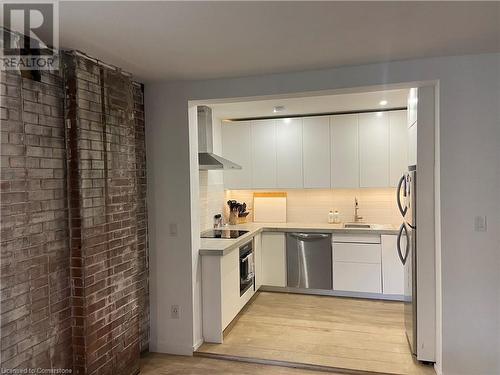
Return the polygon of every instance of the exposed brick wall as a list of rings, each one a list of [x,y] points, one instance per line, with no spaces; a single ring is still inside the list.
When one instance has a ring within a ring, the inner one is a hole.
[[[79,345],[75,359],[77,373],[96,374],[132,374],[138,372],[138,360],[141,347],[147,344],[148,311],[145,307],[147,303],[147,265],[145,187],[144,128],[142,101],[142,94],[127,76],[75,55],[68,55],[65,72],[68,90],[67,111],[76,115],[70,127],[67,134],[68,149],[71,168],[69,185],[71,190],[70,214],[72,247],[72,281],[82,287],[81,295],[76,296],[82,318],[74,331],[74,346]]]
[[[139,351],[147,349],[149,335],[147,227],[143,89],[127,76],[69,52],[65,57],[64,78],[42,71],[42,83],[15,74],[2,72],[1,81],[1,256],[1,368],[41,367],[46,368],[73,368],[76,374],[132,374],[138,372]]]
[[[140,314],[140,346],[141,352],[149,349],[149,324],[150,320],[149,309],[149,276],[148,271],[149,267],[148,250],[147,221],[147,199],[146,194],[147,190],[146,167],[145,130],[144,102],[143,89],[142,85],[134,84],[133,89],[134,111],[135,131],[136,173],[137,193],[137,206],[136,210],[137,228],[137,244],[138,256],[146,267],[137,275],[143,284],[141,286],[142,296]]]
[[[1,97],[1,205],[1,367],[6,368],[40,367],[45,368],[72,368],[69,256],[65,174],[65,146],[63,112],[63,86],[59,76],[43,71],[41,75],[41,83],[22,77],[16,72],[1,72]]]

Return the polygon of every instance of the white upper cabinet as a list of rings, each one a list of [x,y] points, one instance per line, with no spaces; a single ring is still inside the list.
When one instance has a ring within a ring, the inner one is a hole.
[[[418,95],[418,88],[411,88],[408,95],[407,106],[407,126],[410,127],[414,125],[417,121],[417,117]]]
[[[276,120],[276,132],[277,136],[276,141],[277,163],[276,167],[277,173],[277,188],[303,188],[302,157],[302,118],[295,118],[293,119],[282,119]]]
[[[408,168],[408,132],[406,111],[395,111],[393,112],[389,112],[389,151],[390,159],[389,164],[390,170],[389,177],[390,186],[396,187],[400,178]]]
[[[359,187],[359,154],[358,141],[359,137],[358,132],[358,114],[350,114],[346,115],[339,115],[330,117],[331,153],[331,188],[355,188]]]
[[[359,115],[359,138],[360,172],[360,187],[385,187],[389,186],[389,116],[387,112],[379,112],[375,113],[365,113]]]
[[[308,117],[303,119],[303,160],[304,188],[330,188],[330,134],[329,117]]]
[[[251,148],[251,122],[238,122],[236,123],[222,123],[222,156],[240,165],[243,169],[239,170],[224,170],[224,186],[228,189],[243,189],[252,187],[252,171]]]
[[[372,113],[338,115],[330,116],[312,116],[303,118],[263,120],[247,122],[222,123],[222,153],[224,157],[241,165],[243,170],[224,170],[224,185],[226,189],[244,189],[345,188],[394,187],[409,165],[416,164],[416,144],[417,122],[407,129],[407,112],[403,110]]]
[[[252,188],[274,188],[277,186],[276,171],[276,127],[275,120],[265,120],[261,121],[256,121],[252,123],[251,137],[252,151]],[[245,140],[240,141],[245,142]]]

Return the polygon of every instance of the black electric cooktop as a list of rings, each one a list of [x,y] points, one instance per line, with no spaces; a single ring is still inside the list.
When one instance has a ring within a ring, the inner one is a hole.
[[[220,229],[212,229],[201,233],[201,238],[213,238],[230,239],[234,239],[239,237],[247,233],[248,233],[248,231],[242,230]]]

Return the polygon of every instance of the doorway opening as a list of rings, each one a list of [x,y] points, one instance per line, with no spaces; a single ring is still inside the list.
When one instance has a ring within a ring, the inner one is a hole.
[[[216,260],[209,254],[215,244],[212,239],[202,239],[200,244],[204,342],[194,355],[310,369],[401,374],[432,374],[436,339],[435,204],[435,86],[403,87],[369,89],[346,93],[223,101],[196,103],[211,109],[212,151],[240,167],[227,170],[205,168],[199,172],[199,231],[203,234],[214,226],[214,217],[228,223],[235,207],[237,220],[220,230],[246,230],[241,239],[230,239],[238,245],[251,242],[253,246],[251,274],[254,288],[232,298],[231,289],[239,282],[236,264],[242,260],[224,248]],[[321,248],[310,243],[317,234],[325,236]],[[214,270],[218,270],[219,289],[212,287]],[[315,285],[318,273],[328,282]],[[224,240],[218,239],[218,247],[225,248]],[[313,265],[327,264],[321,271]],[[415,276],[428,274],[427,281]],[[326,259],[317,261],[320,251]],[[235,262],[233,278],[231,262]]]

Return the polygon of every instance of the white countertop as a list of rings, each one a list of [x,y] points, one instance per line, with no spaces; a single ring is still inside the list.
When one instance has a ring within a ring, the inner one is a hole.
[[[223,256],[247,242],[257,234],[264,231],[291,232],[313,232],[336,233],[363,234],[391,234],[393,235],[398,233],[398,228],[392,225],[383,225],[371,224],[372,228],[344,228],[342,224],[316,223],[245,223],[247,224],[231,225],[226,226],[222,229],[239,230],[246,230],[249,232],[236,239],[226,239],[202,238],[199,253],[202,255],[208,255]]]

